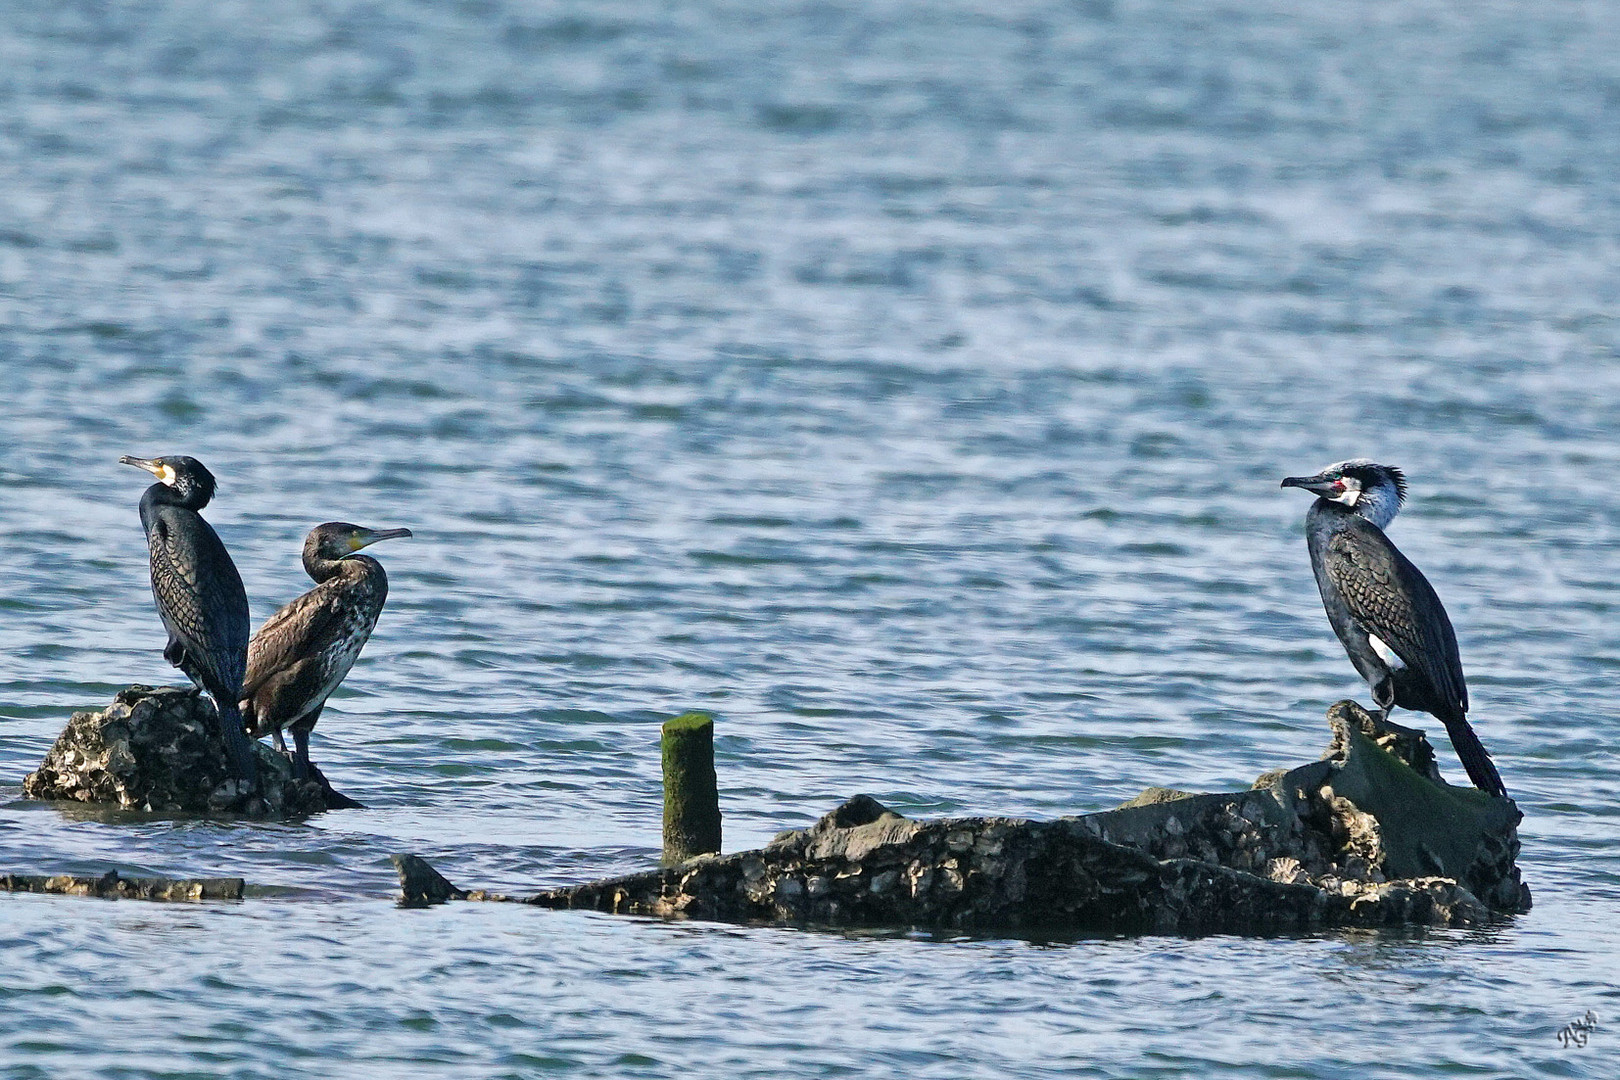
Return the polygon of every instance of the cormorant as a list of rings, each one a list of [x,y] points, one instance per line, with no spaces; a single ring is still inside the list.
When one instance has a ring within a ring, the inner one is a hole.
[[[1284,478],[1281,487],[1300,487],[1319,496],[1307,513],[1306,532],[1314,573],[1327,615],[1354,666],[1371,687],[1374,699],[1386,719],[1393,706],[1431,713],[1444,723],[1450,739],[1474,786],[1501,797],[1507,794],[1495,766],[1464,716],[1469,704],[1455,634],[1442,604],[1425,576],[1393,545],[1383,532],[1406,499],[1406,479],[1400,470],[1361,458],[1333,464],[1314,476]]]
[[[163,655],[214,701],[220,725],[220,733],[234,776],[252,781],[256,766],[238,707],[245,670],[250,628],[248,604],[241,578],[222,541],[198,512],[209,503],[216,489],[215,477],[197,460],[186,455],[143,459],[123,455],[119,461],[154,474],[159,482],[148,487],[139,502],[140,515],[149,545],[151,584],[156,606],[169,637]]]
[[[359,549],[384,539],[412,536],[410,529],[374,530],[343,522],[327,522],[316,527],[307,535],[302,552],[303,567],[317,585],[273,614],[253,637],[248,649],[247,674],[241,694],[241,708],[254,739],[270,733],[279,752],[287,752],[281,730],[290,729],[295,743],[294,763],[301,776],[310,773],[308,740],[327,699],[345,677],[372,632],[387,595],[387,577],[382,565],[370,556],[355,554]]]

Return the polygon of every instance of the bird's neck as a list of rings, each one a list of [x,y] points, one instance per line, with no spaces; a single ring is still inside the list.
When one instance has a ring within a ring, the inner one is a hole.
[[[189,488],[184,491],[163,483],[158,483],[149,486],[143,496],[143,502],[156,506],[174,506],[198,512],[209,503],[210,497],[199,489]]]
[[[1400,501],[1397,492],[1390,486],[1380,485],[1375,487],[1363,490],[1352,509],[1356,513],[1382,530],[1388,527],[1399,511]]]
[[[322,583],[339,576],[359,578],[381,571],[381,564],[368,556],[360,554],[353,554],[335,559],[330,559],[307,555],[303,558],[303,564],[307,574],[317,583]]]
[[[1385,529],[1398,513],[1400,500],[1394,492],[1380,487],[1359,492],[1353,504],[1337,499],[1319,498],[1313,509],[1320,513],[1358,516],[1370,522],[1381,530]]]

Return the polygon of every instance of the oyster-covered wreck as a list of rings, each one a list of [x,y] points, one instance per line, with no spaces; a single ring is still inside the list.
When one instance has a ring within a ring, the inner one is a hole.
[[[1265,775],[1248,791],[1202,795],[1154,788],[1116,810],[1045,822],[998,817],[910,821],[865,796],[854,797],[806,830],[788,832],[758,851],[697,857],[674,866],[517,897],[457,889],[418,858],[396,858],[407,904],[457,899],[518,901],[536,906],[731,921],[843,926],[917,927],[966,932],[1199,933],[1273,933],[1337,926],[1474,925],[1500,914],[1529,910],[1530,896],[1515,864],[1519,812],[1511,801],[1441,782],[1423,735],[1380,721],[1350,701],[1328,710],[1335,738],[1326,759]]]

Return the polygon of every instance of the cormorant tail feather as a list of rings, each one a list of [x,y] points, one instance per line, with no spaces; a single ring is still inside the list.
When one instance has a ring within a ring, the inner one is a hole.
[[[1506,791],[1498,772],[1485,748],[1465,718],[1459,716],[1451,719],[1443,718],[1450,740],[1470,779],[1477,788],[1500,797],[1506,797]]]

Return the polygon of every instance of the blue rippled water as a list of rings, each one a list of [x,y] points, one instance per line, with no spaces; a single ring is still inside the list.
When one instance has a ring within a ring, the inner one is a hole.
[[[1620,21],[1612,4],[1179,2],[959,3],[198,3],[0,4],[0,870],[243,875],[258,898],[197,907],[0,896],[0,1074],[33,1077],[1497,1077],[1607,1075],[1620,1018],[1615,573],[1620,505]],[[659,845],[658,721],[688,707],[715,712],[727,849],[751,847],[864,791],[908,814],[1058,815],[1106,808],[1152,783],[1221,790],[1321,752],[1325,706],[1362,688],[1321,616],[1299,529],[1307,501],[1277,480],[1361,453],[1406,467],[1414,495],[1391,533],[1436,584],[1457,625],[1478,729],[1519,801],[1533,912],[1492,929],[1283,939],[971,940],[704,926],[467,905],[407,913],[391,905],[393,851],[428,855],[458,883],[519,891],[647,866]],[[135,507],[143,484],[119,454],[195,453],[223,480],[210,515],[240,566],[258,620],[305,587],[297,546],[323,519],[412,528],[416,538],[380,548],[393,588],[376,635],[315,732],[316,759],[368,808],[282,824],[131,818],[29,803],[19,789],[68,717],[131,682],[169,682]],[[1602,1025],[1586,1049],[1560,1046],[1558,1028],[1591,1009]]]

